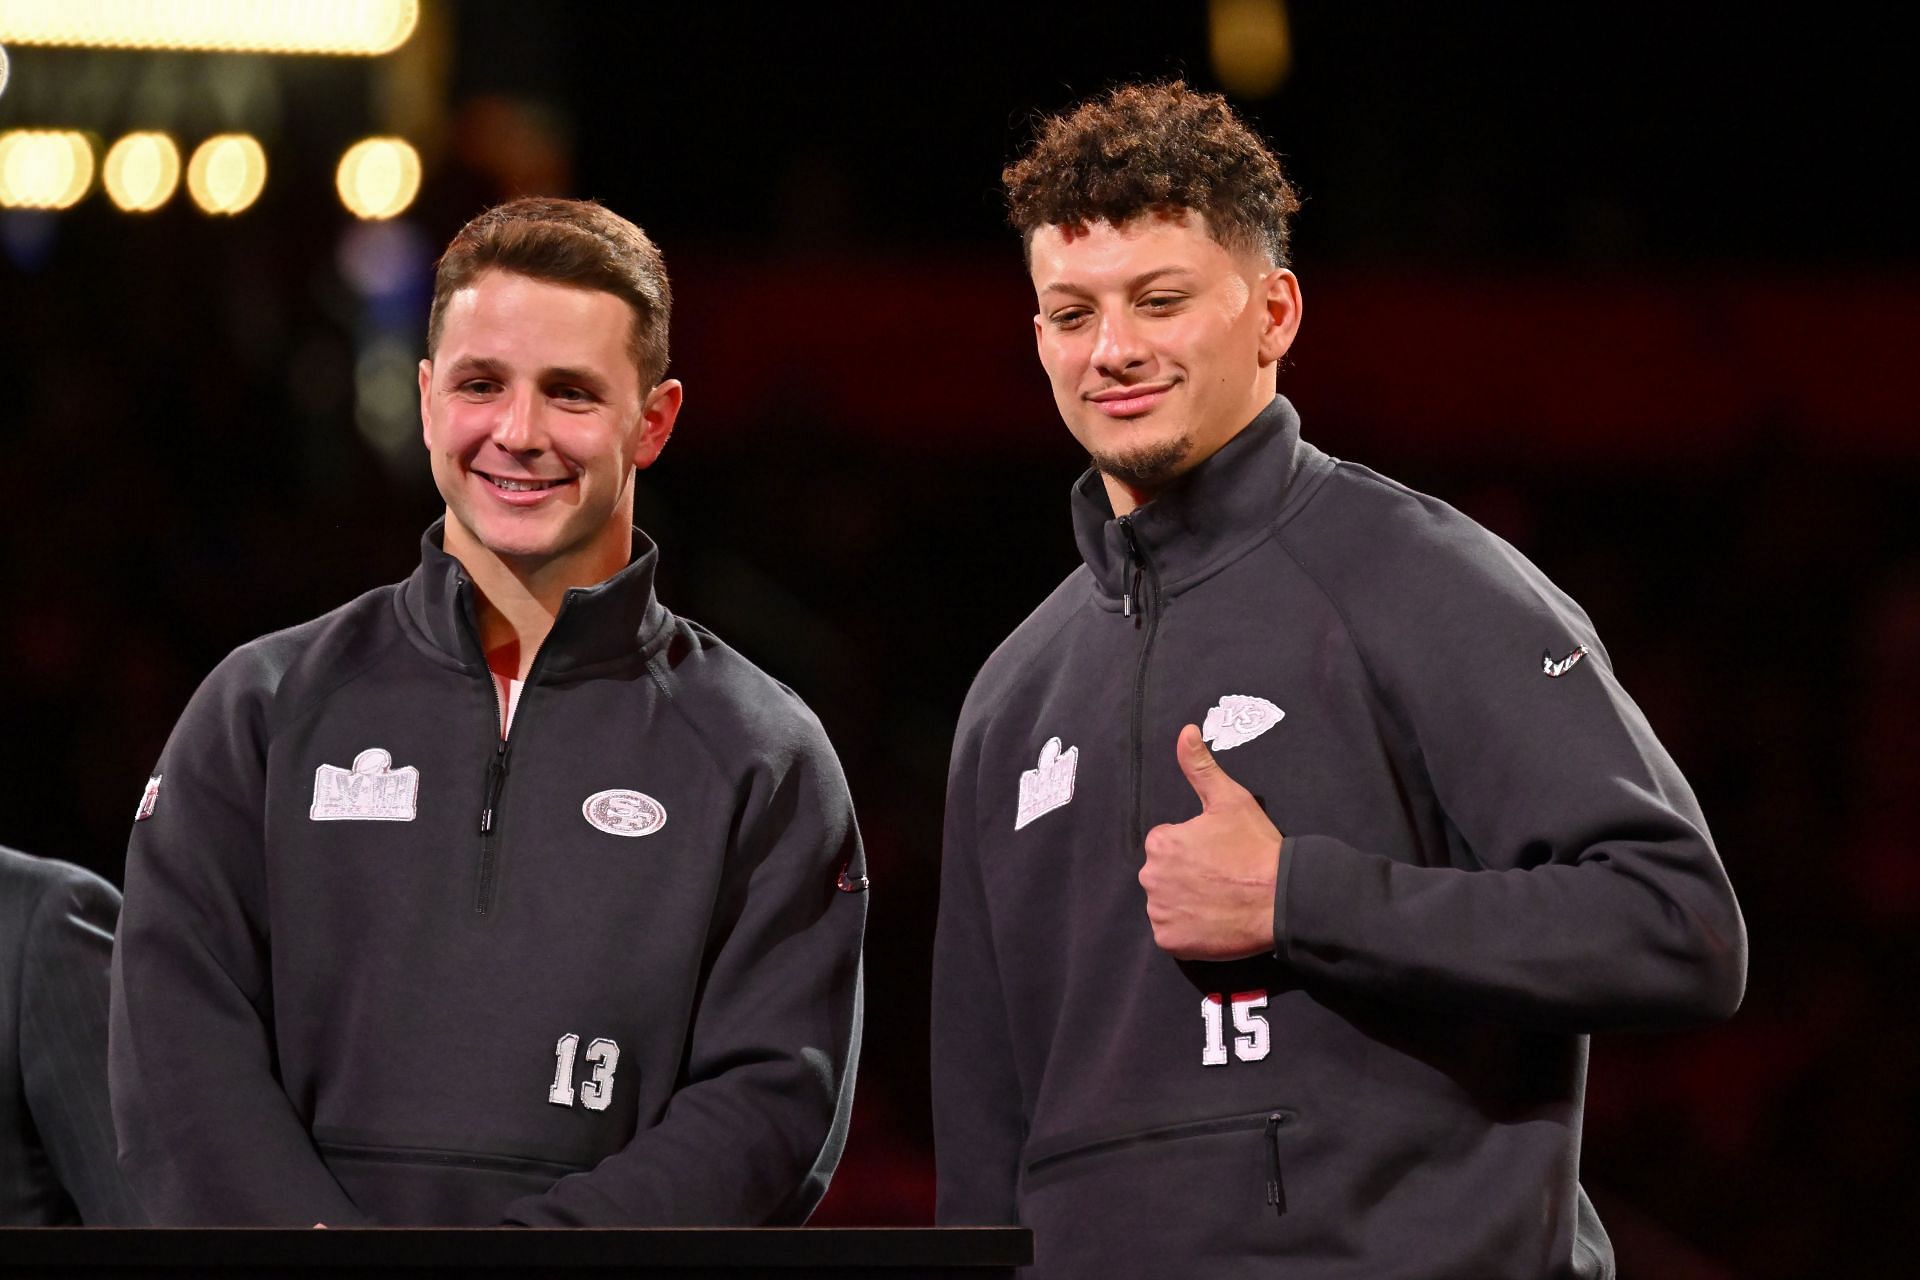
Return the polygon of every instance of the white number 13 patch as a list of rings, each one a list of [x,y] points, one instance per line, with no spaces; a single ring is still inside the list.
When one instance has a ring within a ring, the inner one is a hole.
[[[589,1110],[602,1111],[610,1106],[614,1076],[619,1061],[620,1049],[614,1040],[602,1038],[593,1041],[587,1048],[584,1059],[592,1068],[589,1078],[579,1085],[578,1104]],[[571,1107],[575,1104],[576,1095],[573,1083],[576,1052],[581,1038],[569,1032],[556,1042],[556,1069],[547,1100],[556,1105]]]
[[[1256,1011],[1267,1007],[1268,995],[1265,989],[1232,994],[1230,1001],[1233,1025],[1237,1033],[1233,1038],[1233,1056],[1244,1062],[1260,1061],[1270,1053],[1270,1034],[1268,1021]],[[1210,993],[1203,998],[1201,1009],[1205,1031],[1201,1061],[1204,1066],[1226,1065],[1229,1061],[1224,1025],[1222,993]]]

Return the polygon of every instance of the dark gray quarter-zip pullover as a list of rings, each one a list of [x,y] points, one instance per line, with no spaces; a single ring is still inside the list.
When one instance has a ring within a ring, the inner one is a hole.
[[[844,1140],[860,1026],[859,969],[865,910],[864,865],[844,778],[819,724],[793,694],[653,597],[653,545],[606,583],[570,593],[532,668],[504,743],[495,688],[477,641],[471,585],[434,528],[412,578],[235,651],[201,686],[167,744],[133,830],[113,983],[111,1084],[124,1168],[156,1224],[741,1225],[800,1222],[822,1195]]]
[[[1741,917],[1693,794],[1620,684],[1586,614],[1515,550],[1449,507],[1301,442],[1293,408],[1280,397],[1226,447],[1127,518],[1115,519],[1096,475],[1082,477],[1072,502],[1084,562],[989,659],[969,694],[953,750],[935,967],[933,1065],[941,1222],[1024,1222],[1036,1231],[1037,1276],[1543,1277],[1611,1275],[1612,1252],[1577,1179],[1588,1031],[1725,1017],[1740,1002],[1747,954]],[[1199,812],[1173,750],[1183,724],[1203,725],[1221,767],[1257,797],[1283,834],[1273,954],[1227,964],[1180,962],[1155,948],[1138,880],[1144,831]]]

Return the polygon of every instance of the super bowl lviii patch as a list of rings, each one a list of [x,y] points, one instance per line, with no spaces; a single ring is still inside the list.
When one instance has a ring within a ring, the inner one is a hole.
[[[357,754],[350,769],[322,763],[316,770],[310,816],[313,821],[359,820],[376,821],[413,821],[417,814],[419,775],[417,767],[391,768],[392,756],[385,749],[371,748]]]
[[[1018,831],[1046,813],[1070,803],[1072,799],[1079,755],[1077,746],[1063,749],[1060,737],[1052,737],[1042,746],[1036,767],[1021,773],[1015,827]]]

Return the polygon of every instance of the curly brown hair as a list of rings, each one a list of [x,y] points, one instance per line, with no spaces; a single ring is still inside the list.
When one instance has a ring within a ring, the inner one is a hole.
[[[543,281],[611,293],[628,303],[633,315],[628,345],[646,391],[657,385],[666,372],[672,293],[660,250],[638,226],[596,202],[548,197],[526,197],[500,204],[480,213],[457,233],[437,263],[426,350],[431,359],[439,344],[447,301],[489,268]]]
[[[1229,248],[1265,251],[1276,266],[1288,265],[1289,216],[1299,209],[1299,198],[1272,152],[1221,95],[1194,91],[1179,79],[1164,82],[1125,85],[1040,122],[1030,148],[1002,171],[1011,222],[1030,252],[1033,234],[1044,225],[1079,227],[1103,220],[1119,226],[1147,212],[1173,214],[1185,209],[1201,212],[1214,239]]]

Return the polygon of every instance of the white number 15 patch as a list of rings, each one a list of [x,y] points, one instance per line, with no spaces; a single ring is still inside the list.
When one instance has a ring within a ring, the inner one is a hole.
[[[1232,1023],[1237,1033],[1233,1039],[1233,1057],[1245,1062],[1260,1061],[1270,1053],[1270,1031],[1268,1021],[1256,1011],[1267,1007],[1268,994],[1264,989],[1233,994],[1230,1000]],[[1226,1065],[1229,1061],[1224,1025],[1222,993],[1210,993],[1203,998],[1201,1008],[1205,1033],[1202,1055],[1203,1066]]]

